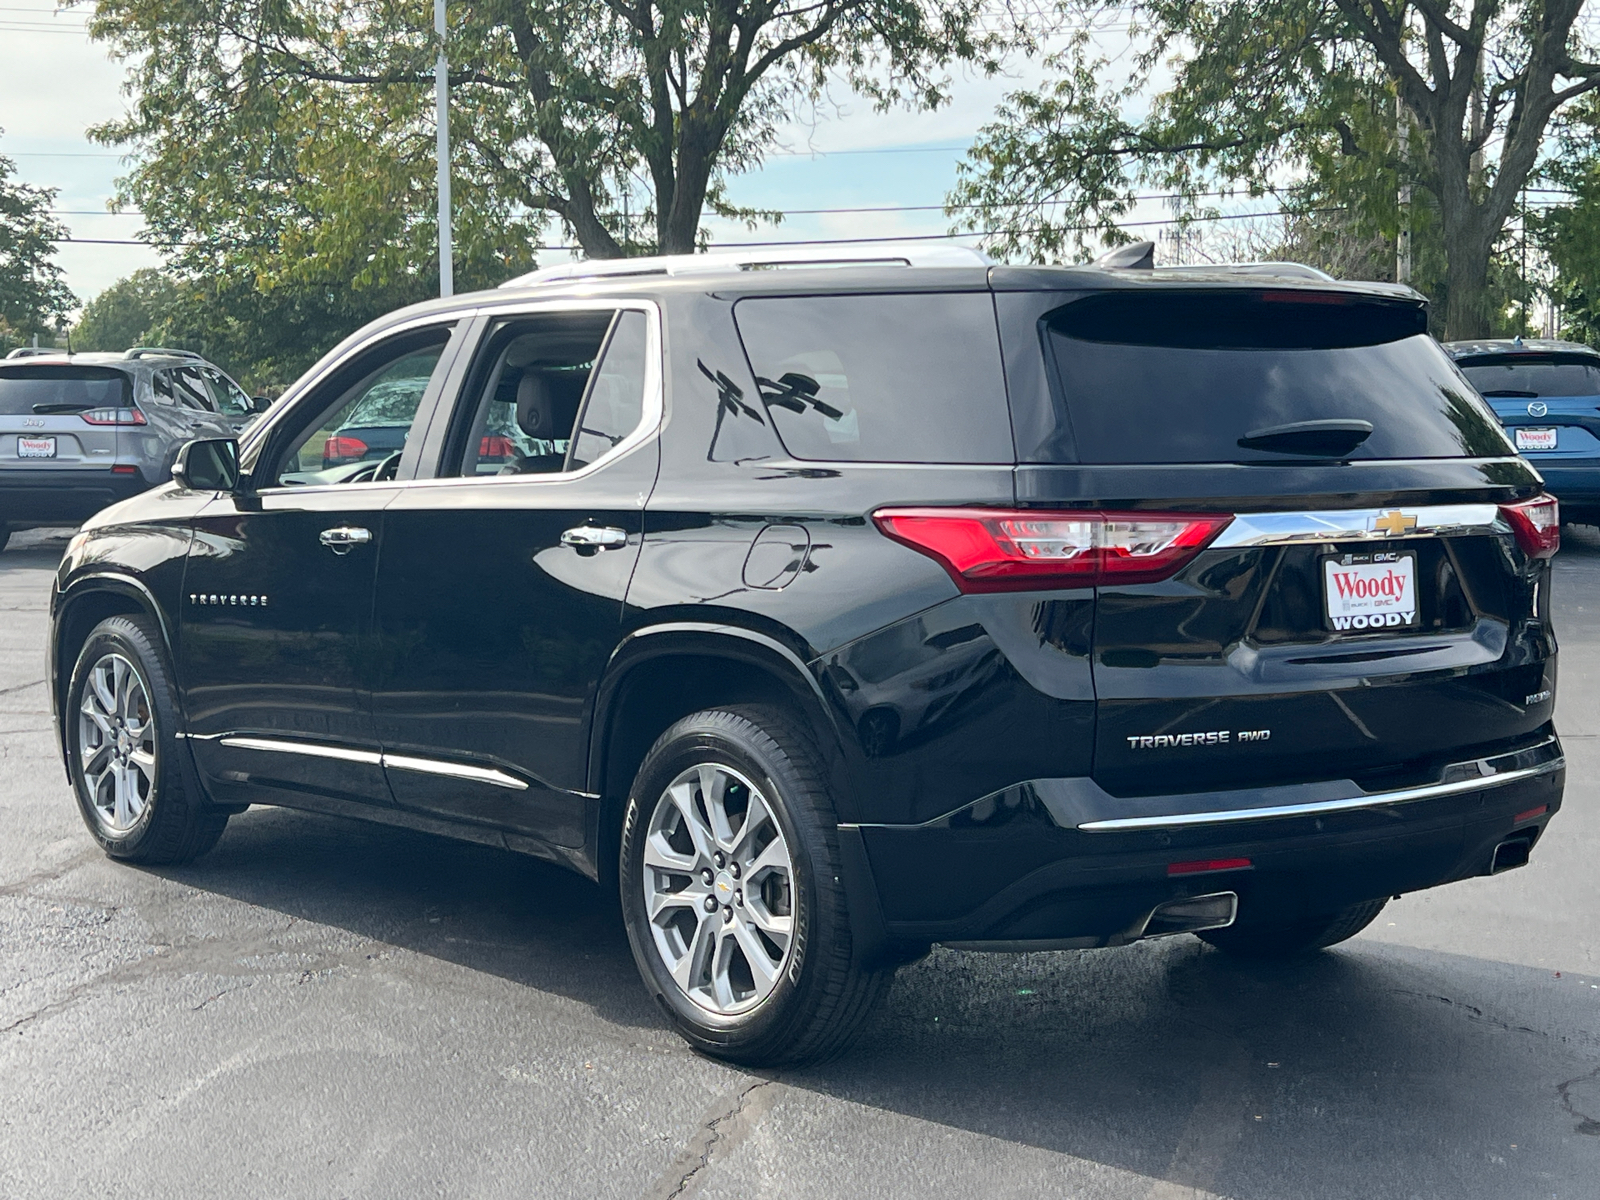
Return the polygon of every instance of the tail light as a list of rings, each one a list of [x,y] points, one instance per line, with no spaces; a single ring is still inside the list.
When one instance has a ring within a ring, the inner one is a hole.
[[[96,426],[143,426],[147,424],[146,416],[137,408],[98,408],[78,414],[85,423]]]
[[[1520,547],[1531,558],[1550,558],[1558,551],[1560,544],[1559,504],[1556,498],[1547,494],[1513,505],[1500,505],[1500,511],[1510,526]]]
[[[1117,583],[1145,583],[1169,578],[1196,556],[1233,520],[1230,514],[1044,512],[998,509],[888,509],[874,512],[874,520],[885,535],[941,562],[964,593],[1078,587]]]
[[[365,456],[368,450],[367,444],[358,438],[342,435],[334,435],[326,439],[323,451],[324,462],[335,462],[357,460]]]
[[[515,449],[510,439],[499,435],[484,435],[480,441],[479,460],[509,459],[515,455]]]

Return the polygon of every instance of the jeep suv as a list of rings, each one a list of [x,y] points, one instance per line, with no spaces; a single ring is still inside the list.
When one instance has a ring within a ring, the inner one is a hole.
[[[267,406],[265,400],[253,400],[222,371],[191,352],[139,347],[123,353],[64,353],[22,349],[0,361],[0,548],[14,529],[40,525],[75,525],[107,505],[168,480],[177,449],[187,440],[238,434]]]
[[[100,513],[69,546],[53,597],[52,688],[64,761],[89,831],[115,859],[173,863],[203,852],[247,805],[275,804],[407,826],[543,857],[615,889],[644,983],[693,1046],[746,1064],[814,1061],[844,1047],[895,971],[936,944],[1009,951],[1109,946],[1185,932],[1241,957],[1301,954],[1352,936],[1393,896],[1522,865],[1561,803],[1565,761],[1552,725],[1556,647],[1548,616],[1557,505],[1427,330],[1423,298],[1402,286],[1335,282],[1301,267],[1166,272],[1127,254],[1087,267],[998,267],[967,253],[888,252],[872,263],[687,258],[557,267],[489,292],[415,306],[369,326],[329,353],[243,439],[191,442],[166,486]],[[348,476],[322,464],[374,395],[406,432],[397,449]]]

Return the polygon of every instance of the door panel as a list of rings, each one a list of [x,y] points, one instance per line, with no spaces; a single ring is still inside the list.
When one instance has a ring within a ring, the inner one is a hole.
[[[220,498],[198,517],[182,597],[183,676],[195,755],[213,787],[232,794],[243,784],[312,791],[378,803],[390,802],[366,709],[360,697],[360,675],[370,643],[370,616],[383,508],[397,493],[394,487],[356,486],[266,495],[259,500],[259,511],[244,511],[233,497]],[[339,551],[321,540],[325,531],[366,529],[374,540]],[[353,758],[312,752],[328,748],[370,752]]]
[[[389,779],[397,802],[407,807],[501,825],[569,846],[581,843],[590,708],[598,680],[620,636],[622,603],[640,547],[641,509],[637,498],[648,492],[657,465],[653,441],[586,477],[468,481],[409,486],[385,514],[385,536],[377,589],[375,654],[379,676],[373,702],[378,736],[387,754],[435,760],[434,770],[390,768]],[[564,531],[581,528],[623,530],[624,544],[599,550],[561,544]],[[440,773],[439,762],[495,770],[508,778],[493,780]]]

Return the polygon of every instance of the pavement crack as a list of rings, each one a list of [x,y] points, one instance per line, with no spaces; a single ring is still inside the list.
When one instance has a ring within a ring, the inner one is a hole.
[[[740,1089],[727,1107],[711,1115],[689,1140],[657,1182],[646,1194],[652,1200],[684,1200],[704,1183],[704,1175],[719,1147],[724,1154],[740,1141],[770,1109],[775,1097],[771,1089],[778,1081],[771,1079],[756,1079]]]
[[[6,695],[42,685],[46,683],[46,679],[40,679],[26,683],[12,685],[8,687],[0,688],[0,696]]]
[[[35,872],[11,883],[0,884],[0,896],[29,893],[37,885],[54,881],[64,876],[90,860],[101,856],[101,852],[94,848],[88,848],[70,856],[58,865]]]
[[[1487,1014],[1476,1006],[1441,995],[1395,988],[1395,994],[1438,1002],[1461,1012],[1470,1020],[1479,1021],[1510,1032],[1520,1032],[1542,1037],[1551,1037],[1548,1032],[1523,1025],[1515,1025]]]
[[[1580,1102],[1600,1113],[1600,1105],[1593,1102],[1600,1099],[1600,1067],[1589,1073],[1558,1085],[1557,1090],[1563,1106],[1570,1115],[1577,1119],[1576,1132],[1589,1136],[1600,1137],[1600,1118],[1577,1107]],[[1580,1094],[1574,1095],[1575,1090]]]

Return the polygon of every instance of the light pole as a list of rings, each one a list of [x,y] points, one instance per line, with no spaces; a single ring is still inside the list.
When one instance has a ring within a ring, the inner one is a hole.
[[[448,108],[448,66],[446,52],[446,0],[434,0],[435,27],[439,51],[436,63],[436,97],[439,263],[440,297],[450,297],[453,293],[453,249],[452,245]]]

